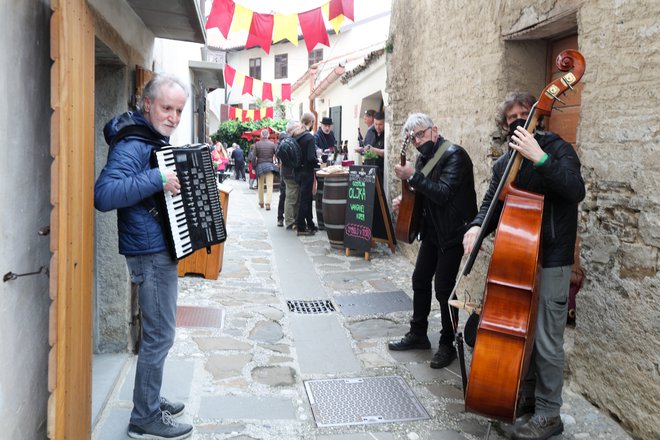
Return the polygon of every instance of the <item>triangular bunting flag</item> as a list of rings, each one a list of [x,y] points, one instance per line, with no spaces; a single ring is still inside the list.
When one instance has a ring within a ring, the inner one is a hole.
[[[242,90],[242,94],[252,94],[252,92],[253,78],[249,76],[246,76],[244,81],[244,85]]]
[[[265,82],[263,84],[262,96],[262,100],[266,101],[267,100],[273,101],[272,84],[273,83]]]
[[[242,95],[243,86],[246,78],[244,74],[240,72],[236,71],[234,79],[234,82],[231,88],[241,92]]]
[[[272,83],[272,94],[275,101],[278,98],[282,99],[282,83]]]
[[[236,70],[232,67],[228,65],[225,65],[224,73],[225,77],[225,81],[227,85],[232,86],[233,86]]]
[[[234,17],[231,25],[230,32],[234,33],[244,31],[249,32],[252,20],[253,12],[245,8],[238,4],[235,5]]]
[[[227,38],[234,13],[235,5],[233,0],[214,0],[212,6],[211,10],[206,23],[206,29],[217,27],[225,38]]]
[[[255,79],[253,79],[252,90],[251,94],[253,97],[258,98],[263,100],[263,84],[264,84],[261,80]]]
[[[254,120],[254,110],[250,109],[245,111],[245,119],[243,120]]]
[[[268,14],[254,13],[252,19],[247,40],[245,47],[247,49],[256,46],[260,46],[268,55],[270,48],[272,39],[274,23],[273,15]]]
[[[330,7],[332,3],[327,3],[322,6],[323,13],[327,16],[330,23],[335,32],[335,33],[339,33],[341,25],[345,17],[341,14],[338,15],[330,19],[331,12],[330,14]]]
[[[281,14],[276,14],[274,17],[274,26],[272,40],[273,42],[277,42],[286,39],[296,46],[298,45],[298,14],[289,14],[285,15]]]
[[[284,101],[291,100],[291,89],[292,87],[290,83],[283,83],[282,85],[281,100]]]
[[[274,108],[272,107],[267,107],[266,110],[266,117],[272,119],[274,116]]]
[[[342,13],[345,17],[354,22],[354,0],[341,0],[342,6]]]
[[[229,120],[234,120],[236,117],[236,108],[231,106],[229,106],[228,117]]]
[[[312,51],[318,43],[324,44],[325,46],[329,47],[329,40],[322,14],[321,7],[302,13],[298,14],[301,28],[308,52]]]

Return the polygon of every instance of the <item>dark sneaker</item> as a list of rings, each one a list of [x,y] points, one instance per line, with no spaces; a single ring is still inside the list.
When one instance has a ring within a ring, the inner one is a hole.
[[[161,417],[150,423],[142,425],[129,424],[128,431],[128,436],[132,438],[139,439],[161,440],[162,439],[176,440],[183,439],[190,437],[193,429],[192,425],[186,424],[180,424],[175,421],[169,412],[162,412]]]
[[[307,229],[305,230],[297,230],[297,236],[310,236],[315,235],[315,231]]]
[[[438,369],[443,368],[451,364],[452,362],[457,356],[455,348],[451,345],[444,344],[440,344],[438,350],[434,355],[430,363],[430,367],[434,369]]]
[[[282,227],[284,226],[283,222],[284,223],[283,219],[281,219],[277,221],[277,225],[278,227]]]
[[[431,343],[426,335],[421,336],[415,334],[409,331],[401,340],[397,341],[389,341],[388,346],[389,350],[398,351],[402,351],[414,349],[431,349]]]
[[[563,433],[563,424],[560,416],[548,417],[543,415],[535,414],[525,423],[515,429],[512,438],[515,440],[546,440],[553,436]]]
[[[162,396],[160,399],[160,409],[162,412],[166,412],[170,413],[173,417],[177,417],[182,415],[185,405],[181,402],[172,402]]]
[[[295,224],[291,224],[287,226],[286,225],[286,230],[296,230],[296,226]]]

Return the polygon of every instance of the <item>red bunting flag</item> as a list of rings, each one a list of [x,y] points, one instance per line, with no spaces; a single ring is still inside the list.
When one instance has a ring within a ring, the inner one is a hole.
[[[225,82],[230,86],[232,86],[235,78],[236,70],[232,67],[226,64],[224,72],[225,76]]]
[[[253,14],[249,32],[245,48],[250,48],[256,46],[260,46],[268,55],[271,46],[274,22],[274,16],[269,14],[263,14],[254,12]]]
[[[273,85],[269,82],[263,82],[262,100],[268,100],[273,101],[272,86]]]
[[[244,85],[242,90],[242,94],[251,94],[252,92],[253,78],[248,76],[245,76]]]
[[[348,19],[352,21],[354,21],[354,0],[341,0],[342,6],[342,14]]]
[[[322,8],[317,8],[312,10],[299,14],[299,21],[302,32],[307,48],[308,52],[312,51],[318,43],[324,44],[325,46],[329,47],[329,40],[322,14]]]
[[[227,38],[233,17],[235,8],[234,0],[214,0],[212,6],[211,11],[207,20],[206,25],[207,29],[218,27],[222,35]]]
[[[274,116],[274,108],[272,107],[267,107],[266,110],[266,117],[272,119]]]
[[[236,117],[236,108],[231,106],[230,105],[228,112],[228,119],[231,120],[235,119]]]
[[[291,91],[292,87],[290,83],[283,83],[282,86],[282,98],[281,96],[282,101],[291,100]]]

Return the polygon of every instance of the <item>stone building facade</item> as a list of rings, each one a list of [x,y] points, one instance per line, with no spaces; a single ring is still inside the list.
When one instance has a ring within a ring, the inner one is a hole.
[[[615,418],[636,438],[653,438],[660,430],[657,399],[660,394],[660,302],[658,269],[660,240],[659,192],[660,106],[660,13],[657,2],[645,0],[535,1],[507,0],[476,2],[422,0],[413,2],[394,1],[389,40],[387,122],[390,129],[388,159],[390,169],[399,159],[402,125],[409,112],[420,111],[430,114],[444,136],[467,149],[474,161],[479,201],[487,188],[492,161],[501,151],[502,140],[493,120],[496,106],[509,90],[528,90],[537,96],[548,82],[547,61],[554,41],[573,35],[588,64],[582,82],[581,104],[574,118],[577,128],[575,143],[587,187],[587,197],[580,206],[581,263],[586,273],[586,281],[577,298],[578,315],[573,349],[568,352],[566,373],[570,386]],[[482,292],[487,259],[483,254],[461,291]],[[400,182],[390,179],[390,195],[400,194]],[[416,253],[415,246],[402,245],[402,251],[412,258]]]

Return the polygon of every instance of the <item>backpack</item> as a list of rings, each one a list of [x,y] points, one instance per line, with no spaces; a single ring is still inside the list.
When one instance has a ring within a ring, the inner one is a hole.
[[[285,167],[295,169],[300,168],[303,164],[302,149],[294,137],[285,137],[279,141],[276,151],[276,156],[280,162]]]

